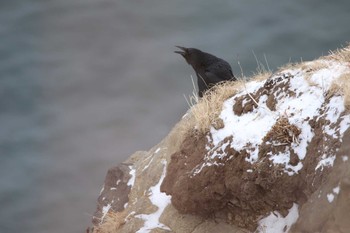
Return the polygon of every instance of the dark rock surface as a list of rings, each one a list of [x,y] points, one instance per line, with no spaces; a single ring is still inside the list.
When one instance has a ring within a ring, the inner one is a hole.
[[[108,211],[119,212],[123,211],[125,205],[129,200],[128,196],[130,192],[131,188],[128,183],[131,177],[130,172],[130,168],[131,164],[123,164],[123,163],[119,165],[108,170],[104,183],[103,189],[102,189],[97,201],[97,208],[92,220],[94,225],[99,225],[102,221],[104,216],[106,215]]]

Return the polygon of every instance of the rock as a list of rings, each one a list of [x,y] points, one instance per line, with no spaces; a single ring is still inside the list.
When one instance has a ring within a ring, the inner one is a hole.
[[[93,221],[94,226],[91,232],[175,232],[188,233],[223,232],[350,232],[350,225],[347,214],[350,210],[350,171],[349,167],[350,123],[350,46],[327,57],[311,62],[307,62],[283,68],[274,74],[267,74],[263,77],[253,77],[249,83],[228,83],[214,87],[209,97],[205,96],[195,105],[189,111],[162,142],[147,152],[137,152],[122,164],[108,171],[103,189],[98,199],[98,206]]]
[[[334,166],[326,181],[310,196],[308,200],[300,209],[299,213],[300,217],[293,228],[292,232],[303,232],[307,233],[318,232],[336,232],[343,233],[350,232],[350,224],[348,214],[350,210],[350,186],[349,182],[350,174],[350,161],[346,159],[350,152],[350,130],[347,130],[344,135],[342,145],[338,151]]]
[[[121,212],[125,209],[125,205],[129,200],[128,196],[132,187],[128,183],[132,176],[129,171],[131,170],[127,164],[120,164],[119,166],[112,168],[108,171],[105,179],[104,186],[101,191],[98,201],[97,209],[93,217],[93,223],[97,225],[101,223],[103,219],[108,212],[110,210],[114,212]]]

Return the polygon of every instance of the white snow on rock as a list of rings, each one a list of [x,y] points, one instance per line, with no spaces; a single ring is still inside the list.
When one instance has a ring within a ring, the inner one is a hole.
[[[330,137],[342,139],[343,134],[350,125],[350,115],[341,116],[345,109],[343,96],[332,96],[328,103],[325,97],[328,90],[331,86],[333,81],[350,69],[346,65],[329,61],[321,61],[328,66],[315,72],[311,77],[307,77],[305,71],[298,69],[294,69],[286,70],[281,73],[274,76],[270,80],[281,78],[285,78],[281,82],[287,82],[287,77],[291,76],[289,86],[295,95],[290,96],[283,92],[279,92],[275,94],[276,104],[276,111],[271,111],[267,106],[267,95],[260,97],[258,105],[253,111],[237,116],[232,109],[236,98],[248,94],[253,94],[257,91],[264,85],[265,81],[254,81],[248,82],[243,90],[223,103],[223,108],[219,116],[223,121],[224,127],[220,129],[211,128],[207,148],[208,152],[204,159],[204,163],[194,169],[192,175],[200,173],[205,166],[222,165],[214,159],[222,159],[227,155],[223,152],[225,147],[229,146],[237,151],[245,150],[251,155],[245,160],[251,163],[257,162],[259,151],[259,146],[266,135],[275,124],[279,117],[284,116],[288,118],[290,124],[294,125],[299,128],[301,132],[296,141],[292,143],[288,150],[279,154],[269,154],[271,160],[275,164],[280,164],[284,165],[284,172],[291,176],[297,174],[303,167],[302,162],[306,155],[308,145],[314,136],[313,130],[309,123],[309,120],[320,116],[320,110],[325,108],[324,116],[330,123],[325,126],[324,130]],[[334,165],[335,154],[326,151],[317,165],[316,169]],[[290,152],[292,149],[297,155],[300,162],[294,166],[290,164]],[[224,139],[232,136],[232,142],[223,143]],[[342,119],[339,124],[338,119]]]
[[[271,212],[270,215],[262,219],[258,222],[259,225],[257,229],[257,233],[266,233],[264,232],[271,233],[277,233],[288,232],[290,228],[297,220],[299,216],[298,209],[298,205],[294,203],[287,216],[283,217],[279,212]]]
[[[315,170],[319,170],[317,169],[321,168],[321,172],[325,166],[326,167],[333,166],[335,158],[335,155],[330,156],[326,157],[328,156],[325,154],[321,157],[321,159],[317,165],[315,169]]]
[[[278,116],[271,114],[266,105],[267,96],[260,98],[259,107],[253,111],[242,116],[236,116],[232,110],[232,107],[235,103],[234,98],[239,97],[247,93],[243,90],[241,93],[231,98],[224,102],[222,111],[219,117],[223,120],[225,127],[221,129],[217,130],[213,127],[211,129],[212,142],[216,148],[224,139],[230,136],[234,136],[231,145],[235,150],[239,151],[245,148],[248,142],[254,147],[256,147],[261,143],[263,138],[270,129],[274,124]],[[246,88],[247,92],[252,92],[256,91],[263,85],[265,81],[261,82],[252,82],[247,84],[248,87]],[[251,155],[249,161],[254,162],[258,157],[258,150],[255,150]]]
[[[129,166],[130,170],[129,175],[130,173],[131,177],[128,182],[127,185],[133,187],[135,182],[136,175],[135,172],[136,174],[136,169],[135,169],[131,166]]]
[[[334,188],[333,191],[335,194],[339,194],[340,190],[340,186],[338,186]]]
[[[157,206],[158,210],[155,212],[151,214],[142,214],[136,215],[134,216],[144,220],[144,226],[137,231],[136,233],[146,233],[151,231],[152,229],[159,228],[167,230],[170,230],[170,228],[163,224],[159,222],[159,219],[162,214],[164,210],[171,202],[171,197],[160,191],[160,187],[165,177],[166,173],[166,162],[164,159],[162,162],[164,166],[163,171],[163,172],[158,183],[154,186],[149,189],[150,194],[149,198],[153,205]]]
[[[102,212],[101,223],[108,212],[111,207],[111,205],[109,202],[107,205],[102,208]]]
[[[104,190],[104,185],[100,191],[100,196]]]
[[[326,195],[329,203],[333,202],[333,201],[335,197],[335,195],[338,195],[340,191],[340,186],[336,186],[338,187],[333,188],[331,193],[330,193]]]
[[[327,193],[327,198],[329,203],[333,202],[334,198],[334,194],[332,193],[328,194]]]
[[[127,184],[129,186],[132,188],[134,185],[136,177],[136,170],[137,169],[133,168],[133,166],[129,166],[130,170],[129,173],[131,176]],[[128,206],[128,202],[124,204],[124,209]],[[117,182],[117,186],[118,184],[119,179]]]

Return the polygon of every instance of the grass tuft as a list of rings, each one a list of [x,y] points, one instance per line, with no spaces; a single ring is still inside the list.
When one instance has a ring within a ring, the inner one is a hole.
[[[104,218],[102,223],[98,226],[93,229],[92,233],[115,233],[120,227],[126,223],[125,217],[126,219],[126,213],[125,211],[121,212],[115,212],[109,211]]]
[[[326,56],[326,58],[338,61],[346,62],[350,62],[350,43],[348,43],[347,47],[340,49],[338,49],[334,51],[329,51],[330,55]]]
[[[343,73],[338,79],[333,82],[328,92],[328,95],[332,96],[337,94],[340,95],[344,96],[344,105],[347,111],[350,111],[350,73]]]
[[[270,138],[273,142],[278,144],[279,145],[289,145],[292,143],[298,143],[298,136],[300,135],[301,131],[299,128],[294,125],[290,124],[289,120],[288,120],[287,116],[281,116],[276,122],[275,124],[270,131],[265,137]]]

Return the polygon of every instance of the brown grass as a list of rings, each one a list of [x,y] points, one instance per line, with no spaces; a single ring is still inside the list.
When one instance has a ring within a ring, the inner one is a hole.
[[[350,111],[350,73],[343,73],[338,79],[333,82],[328,92],[328,95],[331,96],[338,94],[344,96],[344,105],[347,111]]]
[[[311,65],[311,67],[306,63],[308,62],[299,61],[301,62],[288,63],[278,68],[278,69],[277,73],[286,69],[291,69],[300,68],[307,71],[309,68],[314,71],[321,69],[326,67],[326,64],[322,64],[322,62],[316,59],[312,61],[316,65]],[[329,55],[323,56],[318,59],[320,60],[334,60],[344,62],[350,62],[350,42],[346,47],[333,51],[329,51]]]
[[[126,211],[120,212],[115,212],[109,211],[104,218],[102,223],[98,226],[93,229],[92,233],[115,233],[120,227],[126,223],[126,219],[125,221],[126,215]]]
[[[301,69],[308,73],[309,72],[314,72],[320,70],[324,68],[327,68],[327,63],[321,60],[317,60],[315,61],[302,63],[300,66]]]
[[[280,143],[282,145],[287,145],[297,141],[298,136],[300,135],[301,131],[299,128],[294,125],[290,124],[287,117],[286,116],[282,116],[277,120],[275,124],[265,137],[269,138],[272,141]]]
[[[336,51],[330,51],[330,55],[326,56],[325,58],[338,61],[346,62],[350,62],[350,45],[348,42],[348,44],[345,48],[334,50]]]
[[[289,69],[294,69],[302,67],[300,66],[305,62],[295,62],[293,63],[288,63],[284,65],[283,65],[277,69],[276,73],[278,73],[284,70]]]
[[[191,111],[191,115],[194,119],[195,126],[196,130],[204,133],[208,131],[211,125],[215,123],[221,111],[222,107],[222,103],[227,99],[234,95],[240,90],[244,87],[244,81],[236,81],[234,82],[223,82],[218,84],[211,88],[209,92],[206,92],[204,96],[199,100],[197,104],[192,106]]]
[[[315,72],[328,67],[328,63],[323,60],[317,60],[315,61],[307,62],[300,64],[300,68],[305,71],[305,79],[311,87],[312,86],[317,86],[317,84],[311,80],[312,74],[316,73]]]

